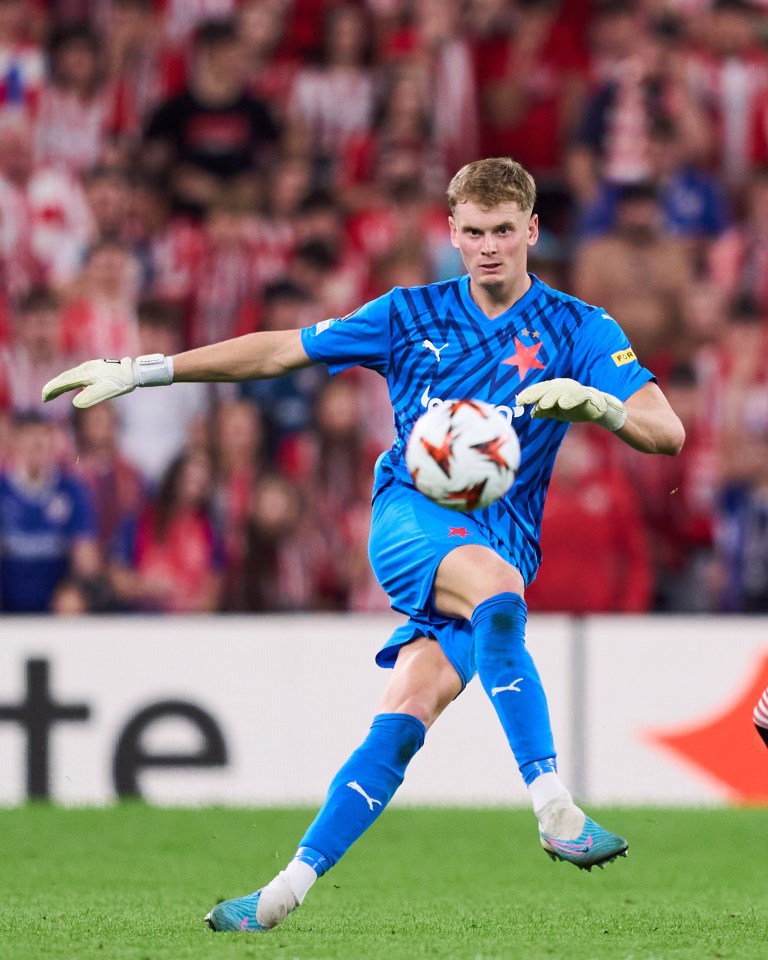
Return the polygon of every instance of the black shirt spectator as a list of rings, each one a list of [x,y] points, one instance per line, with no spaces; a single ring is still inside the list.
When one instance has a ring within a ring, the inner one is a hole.
[[[267,105],[249,94],[245,86],[245,69],[241,43],[231,21],[210,21],[202,26],[196,38],[191,81],[184,91],[159,106],[150,120],[145,133],[147,166],[154,172],[168,175],[176,204],[179,208],[198,214],[220,198],[223,190],[244,187],[268,149],[279,138],[279,131]]]

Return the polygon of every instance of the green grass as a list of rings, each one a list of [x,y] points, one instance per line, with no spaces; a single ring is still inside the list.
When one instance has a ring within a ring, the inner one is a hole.
[[[102,810],[63,810],[43,805],[0,811],[0,959],[5,960],[207,960],[238,958],[279,958],[283,960],[406,960],[432,957],[441,960],[691,960],[765,960],[768,954],[768,810],[590,810],[630,839],[630,857],[588,874],[564,863],[552,864],[538,848],[533,817],[526,811],[392,809],[311,892],[304,906],[278,929],[266,935],[212,934],[201,919],[215,900],[246,893],[267,881],[288,859],[311,814],[298,810],[165,810],[130,804]]]

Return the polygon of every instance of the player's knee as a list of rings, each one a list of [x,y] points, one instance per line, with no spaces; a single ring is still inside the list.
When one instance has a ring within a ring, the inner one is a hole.
[[[430,697],[426,696],[419,696],[418,694],[408,696],[400,700],[386,712],[407,714],[418,719],[428,728],[432,725],[439,715],[440,711]]]
[[[504,568],[496,568],[486,577],[475,592],[472,598],[472,613],[482,603],[498,595],[508,593],[514,593],[522,596],[524,587],[521,575],[513,568],[506,565]]]
[[[389,691],[384,697],[381,707],[382,712],[407,714],[417,718],[428,728],[433,724],[447,706],[459,694],[461,687],[460,682],[450,685],[438,683],[432,685],[419,687],[398,691]]]
[[[438,569],[434,589],[435,604],[438,610],[449,615],[470,619],[475,609],[486,600],[503,593],[524,594],[524,582],[520,572],[490,549],[468,546],[458,548],[445,558]]]

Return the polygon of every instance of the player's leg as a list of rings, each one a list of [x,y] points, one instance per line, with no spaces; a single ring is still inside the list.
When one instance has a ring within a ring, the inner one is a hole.
[[[379,816],[403,781],[407,765],[423,743],[426,730],[462,689],[462,681],[436,641],[420,638],[400,648],[393,672],[367,736],[334,777],[322,808],[302,839],[293,860],[268,885],[251,895],[221,903],[206,918],[214,930],[267,930],[277,925],[300,904],[315,881],[332,867]]]
[[[544,848],[554,859],[565,859],[587,869],[626,852],[627,844],[622,838],[603,829],[583,813],[557,775],[556,756],[546,697],[538,672],[525,643],[527,608],[523,597],[524,583],[520,573],[489,547],[467,544],[456,548],[442,560],[435,577],[434,605],[443,614],[468,619],[472,625],[476,666],[482,684],[496,711],[522,775],[529,789]]]
[[[768,687],[763,692],[760,699],[754,709],[753,715],[754,723],[758,733],[768,747]]]

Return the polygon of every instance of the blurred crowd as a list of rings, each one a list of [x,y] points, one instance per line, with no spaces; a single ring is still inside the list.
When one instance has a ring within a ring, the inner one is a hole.
[[[530,268],[544,280],[607,309],[620,322],[684,422],[689,440],[679,458],[640,456],[596,429],[573,429],[561,452],[545,511],[542,573],[528,595],[532,609],[555,611],[766,611],[768,599],[768,0],[79,0],[0,0],[0,610],[7,612],[384,610],[388,602],[368,569],[367,542],[372,464],[393,435],[384,383],[373,373],[355,369],[333,378],[316,366],[279,380],[234,385],[180,384],[76,412],[66,400],[42,406],[39,389],[52,375],[85,359],[177,351],[255,330],[287,329],[342,315],[392,286],[439,281],[463,271],[448,238],[444,189],[457,167],[481,156],[512,154],[536,175],[542,231]]]

